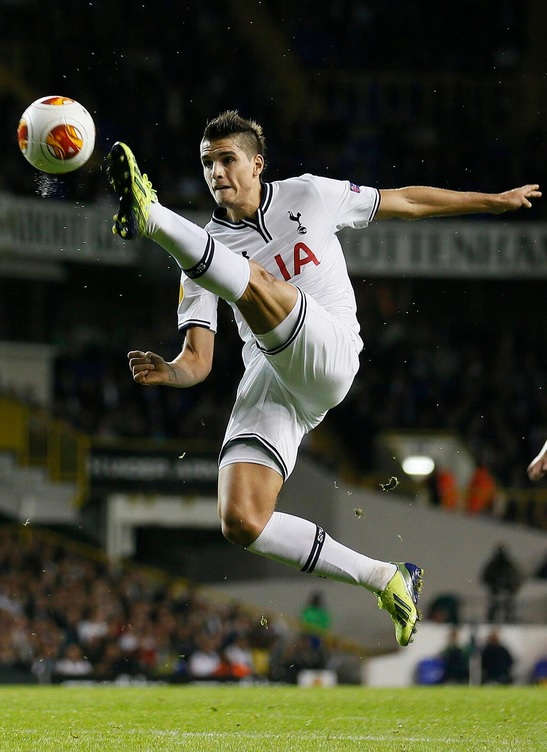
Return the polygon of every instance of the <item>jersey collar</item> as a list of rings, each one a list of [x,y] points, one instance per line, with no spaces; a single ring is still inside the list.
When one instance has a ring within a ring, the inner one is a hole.
[[[212,220],[216,223],[225,227],[237,230],[241,230],[247,228],[251,228],[257,231],[268,242],[273,238],[266,226],[265,215],[271,204],[273,195],[273,187],[271,183],[262,183],[261,201],[257,211],[256,218],[249,219],[247,218],[233,222],[227,218],[225,209],[218,207],[213,211]]]

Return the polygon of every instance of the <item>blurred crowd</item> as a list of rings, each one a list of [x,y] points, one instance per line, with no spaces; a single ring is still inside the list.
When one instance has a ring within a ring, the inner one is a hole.
[[[416,681],[420,684],[465,684],[508,685],[514,683],[514,669],[515,659],[511,651],[500,636],[499,630],[493,628],[481,642],[472,631],[468,641],[463,641],[459,628],[454,628],[449,631],[446,644],[438,656],[424,659],[419,662],[416,669]],[[530,683],[539,683],[533,671]]]
[[[446,644],[437,655],[425,658],[419,661],[416,667],[415,678],[416,683],[428,685],[511,685],[515,683],[526,683],[545,686],[547,682],[547,656],[542,656],[535,661],[526,676],[517,676],[517,659],[512,648],[505,640],[500,629],[494,627],[480,637],[472,628],[467,635],[458,627],[452,627],[447,634]]]
[[[136,568],[124,569],[95,556],[88,556],[58,542],[52,542],[30,533],[26,535],[9,527],[0,527],[0,682],[29,680],[48,682],[66,679],[115,680],[121,676],[181,682],[193,680],[267,680],[295,683],[301,669],[324,669],[333,655],[303,622],[301,629],[282,620],[251,612],[237,602],[222,602],[184,582],[160,579]]]

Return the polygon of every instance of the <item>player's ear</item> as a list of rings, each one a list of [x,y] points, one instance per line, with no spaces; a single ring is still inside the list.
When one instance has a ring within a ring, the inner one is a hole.
[[[253,176],[257,176],[261,174],[264,170],[265,162],[263,155],[257,153],[254,158]]]

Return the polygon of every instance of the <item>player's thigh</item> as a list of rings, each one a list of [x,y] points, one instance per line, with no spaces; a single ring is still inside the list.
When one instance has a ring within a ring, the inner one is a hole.
[[[282,280],[277,279],[256,262],[251,261],[251,274],[249,283],[242,297],[237,301],[236,305],[252,331],[256,334],[263,334],[269,332],[279,325],[293,309],[298,297],[298,292],[294,286]]]
[[[293,395],[281,382],[278,375],[261,351],[255,351],[243,374],[225,434],[219,462],[221,469],[227,460],[227,452],[234,442],[251,442],[253,446],[274,460],[273,467],[277,468],[283,478],[287,478],[294,467],[299,446],[304,435],[317,424],[317,419],[312,421],[300,414],[298,404]]]
[[[328,312],[312,298],[305,295],[305,322],[301,330],[290,346],[278,352],[271,354],[266,353],[269,363],[276,372],[282,384],[290,391],[303,413],[308,412],[322,414],[341,402],[349,390],[359,367],[359,356],[361,341],[358,335]]]

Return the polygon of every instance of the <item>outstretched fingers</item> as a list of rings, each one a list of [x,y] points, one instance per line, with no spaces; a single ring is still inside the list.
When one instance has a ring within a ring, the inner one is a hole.
[[[522,205],[530,209],[532,206],[530,199],[536,199],[542,197],[542,193],[539,189],[539,184],[528,184],[517,190],[521,193],[522,199]]]
[[[542,194],[538,184],[526,184],[526,185],[506,191],[498,195],[499,204],[497,209],[493,213],[501,213],[507,211],[517,210],[522,207],[531,208],[533,199],[541,198]]]

